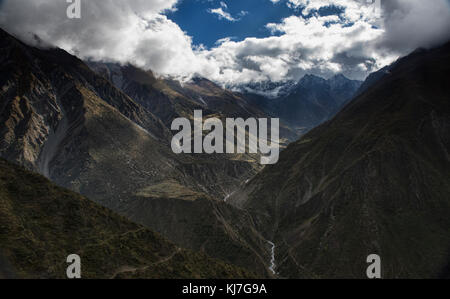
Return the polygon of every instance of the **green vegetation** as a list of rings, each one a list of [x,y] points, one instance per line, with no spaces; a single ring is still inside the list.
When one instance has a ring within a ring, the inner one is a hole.
[[[170,181],[165,181],[142,189],[137,192],[136,196],[140,197],[149,198],[156,198],[179,199],[184,200],[193,201],[201,197],[205,197],[207,195],[197,192],[193,191],[186,187],[181,185],[174,180],[168,180]]]
[[[178,248],[158,235],[121,217],[77,194],[54,185],[44,177],[34,174],[1,159],[0,168],[0,277],[35,278],[65,278],[67,256],[74,253],[80,255],[82,262],[82,278],[89,278],[252,278],[251,274],[245,270],[224,263],[201,254]]]

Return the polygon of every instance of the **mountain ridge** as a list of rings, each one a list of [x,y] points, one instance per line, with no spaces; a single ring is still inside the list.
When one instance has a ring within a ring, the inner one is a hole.
[[[366,256],[376,253],[381,257],[383,278],[440,278],[449,265],[450,237],[448,233],[450,208],[449,137],[450,120],[449,91],[450,42],[441,47],[414,53],[397,61],[386,74],[348,104],[333,118],[308,133],[281,153],[279,163],[266,168],[231,197],[229,202],[249,211],[253,215],[258,230],[277,245],[277,270],[281,276],[293,278],[366,278]]]
[[[54,185],[44,177],[25,170],[0,158],[0,278],[66,278],[66,257],[71,254],[78,254],[81,258],[82,278],[194,278],[237,278],[250,278],[255,276],[246,270],[229,265],[202,254],[179,248],[160,236],[119,216],[79,195]]]
[[[234,216],[232,224],[214,211],[221,202],[215,198],[222,198],[255,172],[256,164],[247,157],[234,157],[175,155],[169,145],[172,134],[160,118],[115,87],[110,81],[92,71],[84,62],[60,49],[38,49],[27,46],[4,32],[0,32],[1,69],[0,74],[1,95],[0,118],[0,156],[45,175],[59,185],[81,194],[135,222],[144,224],[155,232],[165,232],[165,237],[182,247],[200,251],[207,250],[212,257],[228,258],[228,262],[238,260],[243,266],[265,275],[269,252],[263,239],[253,230],[242,230],[241,225],[252,226],[248,216],[241,212]],[[178,213],[164,219],[170,231],[159,225],[162,221],[145,221],[140,215],[145,213],[138,204],[141,200],[153,202],[151,208],[158,211],[169,202]],[[159,195],[158,186],[164,186],[168,190],[177,190],[178,194],[198,197],[193,204],[202,209],[190,209],[188,226],[178,220],[187,212],[176,207],[185,205],[184,198],[166,200]],[[186,238],[193,226],[200,230],[208,230],[209,234],[199,234],[197,239]],[[211,234],[222,240],[217,245],[201,246]],[[199,212],[208,215],[208,221],[199,226],[197,221],[203,217]],[[142,190],[156,192],[143,198],[138,196]],[[233,247],[233,260],[226,250],[227,246]],[[258,252],[250,258],[249,253]]]
[[[330,119],[353,98],[362,83],[361,81],[351,80],[340,74],[327,79],[311,74],[307,74],[298,81],[290,84],[286,92],[279,97],[268,98],[258,94],[244,93],[244,96],[248,98],[250,102],[259,107],[268,114],[278,117],[285,123],[296,131],[301,136],[313,128]]]

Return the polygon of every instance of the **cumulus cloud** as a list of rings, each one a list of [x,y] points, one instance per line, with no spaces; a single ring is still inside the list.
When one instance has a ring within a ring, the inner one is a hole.
[[[353,78],[362,79],[369,73],[389,63],[417,47],[433,46],[450,38],[450,11],[448,0],[433,0],[433,6],[428,1],[416,0],[382,0],[381,13],[365,0],[270,0],[275,3],[282,1],[295,8],[295,14],[276,23],[266,24],[266,30],[273,35],[265,38],[249,38],[236,42],[232,38],[220,39],[212,49],[192,45],[192,40],[179,26],[164,15],[164,11],[176,8],[177,0],[98,0],[82,1],[82,20],[69,20],[66,16],[67,3],[63,1],[45,0],[4,0],[0,13],[0,23],[3,28],[29,42],[33,42],[32,35],[36,34],[43,40],[77,55],[81,58],[125,63],[129,62],[160,74],[186,78],[199,74],[226,86],[242,83],[270,80],[274,81],[295,80],[308,73],[328,77],[339,72]],[[230,21],[237,18],[226,14],[228,7],[223,1],[214,13]],[[323,16],[318,12],[325,7],[339,7],[339,13]]]
[[[303,7],[303,14],[307,14],[319,10],[320,8],[333,6],[337,7],[344,8],[345,12],[343,16],[347,21],[352,22],[360,20],[373,24],[383,28],[385,32],[379,44],[398,52],[404,53],[418,47],[431,47],[450,39],[450,0],[434,0],[430,1],[414,0],[343,0],[286,0],[291,7]]]
[[[85,59],[117,61],[123,63],[130,62],[146,68],[152,68],[163,74],[176,74],[181,70],[185,71],[191,67],[186,63],[195,58],[191,40],[177,25],[161,13],[167,10],[174,9],[177,0],[105,0],[81,1],[81,19],[67,19],[66,12],[68,5],[65,1],[43,0],[5,0],[0,11],[0,22],[5,29],[27,41],[32,42],[32,35],[37,35],[41,39],[64,49]]]

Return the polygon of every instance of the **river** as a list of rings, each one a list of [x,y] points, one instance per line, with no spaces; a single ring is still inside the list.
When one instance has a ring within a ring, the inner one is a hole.
[[[274,243],[270,241],[268,241],[271,247],[271,262],[270,260],[271,265],[270,265],[269,269],[274,275],[276,274],[275,267],[276,269],[275,253],[275,249],[276,247]]]

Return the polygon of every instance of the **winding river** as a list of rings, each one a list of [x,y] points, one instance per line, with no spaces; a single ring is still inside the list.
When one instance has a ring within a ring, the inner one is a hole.
[[[270,241],[267,241],[271,247],[271,262],[270,260],[271,266],[270,265],[269,269],[274,275],[276,274],[275,267],[276,269],[275,253],[275,249],[276,247],[274,243]]]

